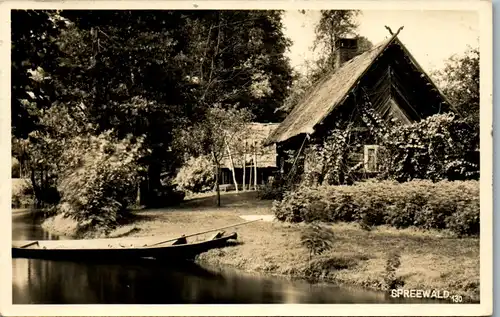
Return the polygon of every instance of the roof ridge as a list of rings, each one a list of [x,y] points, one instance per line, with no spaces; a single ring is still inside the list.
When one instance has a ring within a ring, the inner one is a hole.
[[[380,50],[376,55],[371,58],[372,61],[365,68],[357,77],[356,79],[346,92],[344,96],[350,95],[349,94],[368,70],[372,64],[379,56],[383,54],[387,48],[397,37],[398,33],[397,33],[393,35],[387,40],[382,41],[377,44],[377,50]],[[321,118],[314,126],[315,126],[321,123],[328,115],[333,109],[336,105],[332,105],[328,108],[328,112],[323,116]],[[364,53],[362,54],[364,54],[368,52],[374,52],[372,51],[368,51]],[[363,55],[361,54],[357,56],[356,57]]]
[[[379,50],[379,52],[374,56],[370,58],[370,63],[366,65],[360,75],[355,78],[357,79],[353,82],[353,86],[358,82],[360,77],[364,74],[371,64],[387,47],[396,37],[398,34],[394,34],[388,39],[381,41],[368,50],[356,56],[345,63],[339,68],[333,71],[329,71],[316,82],[311,89],[310,88],[302,99],[297,104],[282,122],[269,136],[265,141],[265,144],[269,144],[274,142],[278,142],[281,140],[277,140],[276,135],[283,135],[294,129],[294,122],[298,122],[303,117],[308,114],[301,109],[307,106],[307,100],[313,97],[315,91],[323,89],[326,82],[345,71],[354,64],[360,62],[375,51]],[[323,121],[326,116],[332,111],[333,107],[337,106],[338,100],[329,107],[325,115],[322,115],[320,120],[310,128],[314,130],[314,126]],[[292,123],[282,129],[279,128],[288,121]],[[352,89],[352,84],[344,95],[345,97]],[[303,133],[308,133],[303,130],[293,136]],[[293,115],[298,112],[297,116]]]

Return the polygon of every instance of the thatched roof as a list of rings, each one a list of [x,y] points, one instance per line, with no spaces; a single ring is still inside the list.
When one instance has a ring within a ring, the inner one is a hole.
[[[256,155],[257,167],[261,168],[270,167],[276,167],[276,160],[277,154],[275,145],[264,146],[263,143],[278,126],[280,124],[274,123],[250,123],[246,128],[243,136],[234,138],[230,143],[230,148],[232,153],[233,162],[236,168],[241,168],[243,165],[243,158],[246,153],[246,165],[253,164],[253,156],[254,150]],[[221,166],[224,168],[230,168],[230,163],[228,155],[224,155]]]
[[[402,47],[418,71],[425,74],[423,70],[416,62],[404,46],[397,38],[397,34],[375,45],[372,49],[361,54],[348,61],[337,70],[327,74],[305,96],[293,109],[291,112],[272,134],[266,139],[265,144],[270,144],[282,142],[301,134],[312,134],[315,130],[315,126],[323,121],[332,111],[343,103],[347,98],[349,94],[357,85],[361,79],[371,66],[391,44],[396,43]],[[425,75],[430,82],[435,86],[427,75]]]

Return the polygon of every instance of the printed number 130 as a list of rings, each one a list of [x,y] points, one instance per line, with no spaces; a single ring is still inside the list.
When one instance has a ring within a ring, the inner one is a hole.
[[[464,300],[463,299],[461,295],[453,295],[452,294],[451,299],[454,303],[460,303]]]

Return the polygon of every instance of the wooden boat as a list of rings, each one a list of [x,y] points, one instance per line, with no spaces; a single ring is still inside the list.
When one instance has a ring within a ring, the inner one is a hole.
[[[212,238],[204,241],[188,243],[186,237],[160,242],[145,241],[144,239],[122,239],[118,238],[112,239],[86,240],[49,240],[27,241],[13,241],[12,248],[12,258],[28,258],[70,260],[113,260],[142,259],[146,258],[172,262],[182,260],[190,260],[199,254],[215,248],[220,248],[226,246],[228,241],[237,239],[237,233],[232,233],[226,236],[223,232],[219,232]]]

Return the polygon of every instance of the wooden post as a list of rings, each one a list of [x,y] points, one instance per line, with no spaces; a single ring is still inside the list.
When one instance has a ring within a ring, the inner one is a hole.
[[[235,186],[235,190],[237,194],[238,192],[238,184],[236,179],[234,163],[232,157],[229,145],[226,141],[226,146],[229,158],[232,174],[233,181]]]
[[[249,165],[249,179],[248,190],[251,190],[252,182],[253,180],[252,165]]]
[[[254,139],[253,144],[253,149],[254,167],[254,190],[257,190],[257,162],[256,147],[256,143]]]
[[[141,204],[140,193],[141,184],[140,181],[138,187],[137,192],[136,203],[137,207],[140,207]]]
[[[245,188],[246,184],[246,139],[244,142],[243,160],[243,180],[242,184],[243,186],[243,191],[244,191],[247,189]]]

